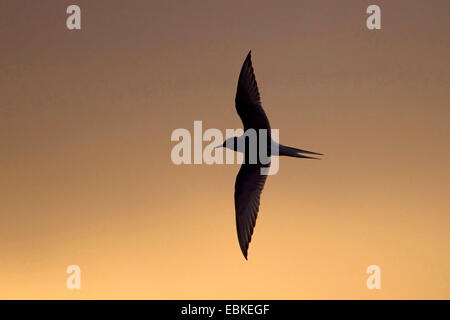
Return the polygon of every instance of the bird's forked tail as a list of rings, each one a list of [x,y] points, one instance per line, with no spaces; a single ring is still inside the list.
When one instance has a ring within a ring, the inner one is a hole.
[[[280,144],[279,147],[279,155],[282,156],[296,157],[299,158],[316,159],[320,160],[320,158],[302,155],[301,153],[307,154],[318,155],[323,155],[323,154],[305,150],[295,148],[286,146]]]

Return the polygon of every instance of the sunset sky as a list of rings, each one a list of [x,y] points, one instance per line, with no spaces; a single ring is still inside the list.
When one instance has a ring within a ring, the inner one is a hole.
[[[0,299],[63,299],[411,299],[450,299],[450,18],[449,0],[421,1],[324,1],[236,1],[2,0],[0,6]],[[179,127],[193,131],[194,120],[202,120],[204,130],[242,127],[234,105],[236,84],[242,62],[250,49],[263,105],[273,128],[280,129],[281,143],[326,154],[321,162],[282,157],[278,174],[268,177],[262,196],[259,215],[249,251],[249,261],[244,260],[236,236],[233,194],[238,165],[174,165],[171,160],[171,132]],[[81,6],[82,30],[66,29],[66,7],[72,3]],[[366,9],[371,4],[380,5],[382,30],[367,30]],[[66,289],[66,267],[73,264],[81,267],[81,290]],[[381,290],[366,289],[366,269],[370,264],[381,267]]]

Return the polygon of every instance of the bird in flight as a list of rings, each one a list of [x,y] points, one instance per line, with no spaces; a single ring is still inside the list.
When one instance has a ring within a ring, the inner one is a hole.
[[[259,159],[254,163],[250,162],[248,155],[249,146],[245,134],[250,129],[257,131],[257,146],[260,146],[260,139],[267,139],[267,155],[270,156],[271,149],[275,146],[278,148],[278,155],[300,158],[315,159],[319,159],[314,157],[304,155],[302,154],[321,155],[322,154],[305,150],[284,146],[272,140],[270,132],[270,126],[269,121],[262,107],[260,96],[251,61],[251,50],[247,56],[242,66],[238,80],[235,102],[237,112],[243,123],[244,127],[244,135],[228,139],[219,147],[223,147],[242,152],[242,150],[238,149],[239,141],[244,140],[245,150],[243,163],[236,177],[234,194],[237,234],[240,247],[245,259],[247,259],[248,249],[256,222],[260,204],[260,196],[268,175],[261,175],[261,168],[266,167],[270,167],[270,163],[264,163]],[[265,129],[267,133],[264,137],[259,134],[260,129]]]

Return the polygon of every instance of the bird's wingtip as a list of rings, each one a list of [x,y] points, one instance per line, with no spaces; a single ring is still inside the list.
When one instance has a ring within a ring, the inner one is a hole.
[[[246,260],[248,260],[248,251],[246,250],[242,250],[243,255]]]

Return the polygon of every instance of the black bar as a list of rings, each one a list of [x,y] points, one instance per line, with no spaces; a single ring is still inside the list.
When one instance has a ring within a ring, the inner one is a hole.
[[[141,319],[277,319],[310,319],[341,316],[363,319],[376,317],[382,319],[393,317],[404,317],[408,315],[422,315],[429,319],[432,314],[439,314],[441,318],[447,318],[450,310],[450,301],[376,300],[347,300],[343,301],[337,300],[136,300],[61,300],[55,301],[45,300],[39,301],[29,300],[27,301],[0,301],[0,307],[3,313],[10,309],[16,317],[24,313],[37,314],[50,314],[64,316],[68,315],[84,317],[89,316],[104,316],[124,317],[128,318],[132,315],[137,315]]]

